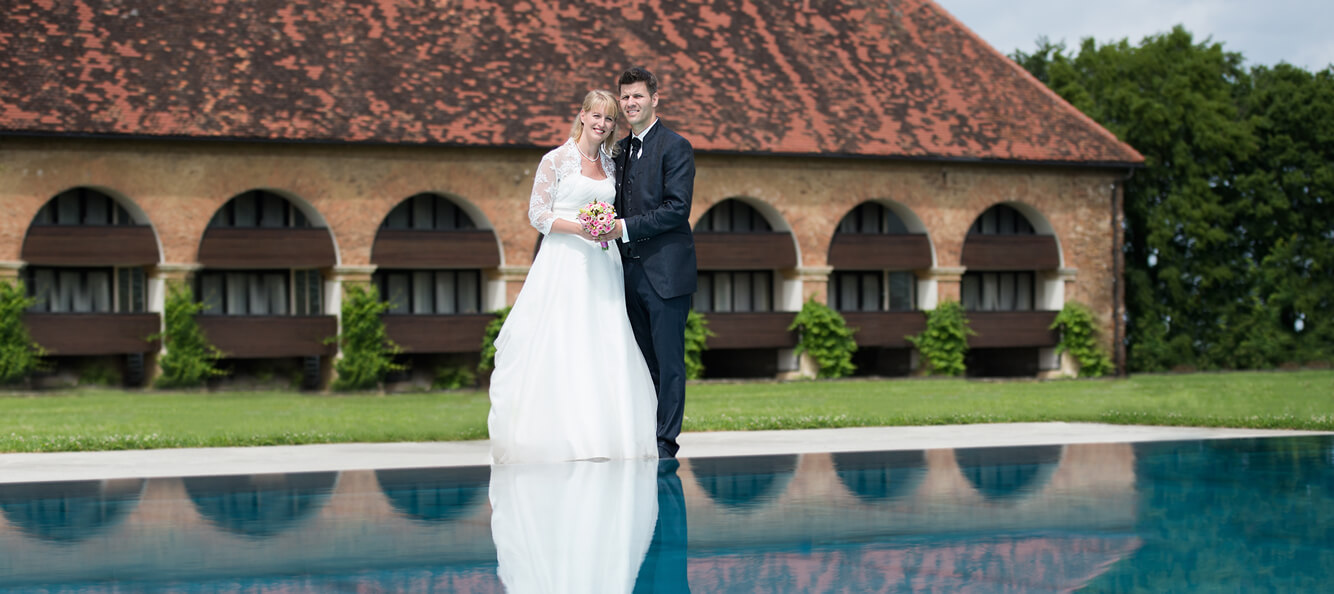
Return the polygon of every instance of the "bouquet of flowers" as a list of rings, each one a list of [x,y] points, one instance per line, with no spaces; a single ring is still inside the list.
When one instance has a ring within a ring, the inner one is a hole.
[[[615,227],[615,212],[614,207],[606,202],[596,201],[586,205],[579,210],[578,220],[584,230],[595,237],[608,233]],[[601,247],[604,251],[608,249],[608,242],[600,242]]]

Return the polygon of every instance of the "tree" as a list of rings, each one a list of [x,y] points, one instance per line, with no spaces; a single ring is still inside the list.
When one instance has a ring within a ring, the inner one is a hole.
[[[1226,345],[1225,350],[1245,359],[1260,359],[1269,365],[1289,361],[1329,360],[1334,354],[1334,321],[1324,314],[1334,306],[1334,67],[1314,74],[1284,63],[1271,67],[1257,67],[1237,92],[1241,112],[1254,121],[1258,149],[1245,163],[1237,184],[1250,212],[1243,248],[1251,254],[1256,266],[1251,306],[1262,308],[1269,325],[1245,334],[1235,345]]]
[[[1204,368],[1271,366],[1287,334],[1259,287],[1265,257],[1274,241],[1256,236],[1256,222],[1271,216],[1276,201],[1243,183],[1267,149],[1262,141],[1264,120],[1252,109],[1242,109],[1238,94],[1253,83],[1240,54],[1225,51],[1218,42],[1195,43],[1190,33],[1178,26],[1168,33],[1147,37],[1137,47],[1123,41],[1100,46],[1091,39],[1084,40],[1075,56],[1043,40],[1034,54],[1016,53],[1014,59],[1078,108],[1145,155],[1145,166],[1127,182],[1126,219],[1126,265],[1129,365],[1133,370],[1158,370],[1181,366]]]

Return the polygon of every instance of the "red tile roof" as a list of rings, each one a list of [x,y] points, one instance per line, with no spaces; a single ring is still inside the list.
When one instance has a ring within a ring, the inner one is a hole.
[[[1137,164],[1143,157],[1051,92],[929,0],[600,0],[550,2],[541,0],[218,0],[181,3],[162,0],[8,0],[0,30],[0,132],[504,146],[551,146],[561,142],[586,88],[613,88],[615,76],[627,65],[644,64],[662,80],[660,115],[700,150],[775,153]]]

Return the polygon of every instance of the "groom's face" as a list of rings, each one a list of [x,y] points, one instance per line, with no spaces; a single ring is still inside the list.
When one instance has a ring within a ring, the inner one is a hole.
[[[656,93],[650,95],[646,83],[640,81],[629,84],[620,87],[620,106],[628,122],[635,133],[639,132],[653,121],[658,100]]]

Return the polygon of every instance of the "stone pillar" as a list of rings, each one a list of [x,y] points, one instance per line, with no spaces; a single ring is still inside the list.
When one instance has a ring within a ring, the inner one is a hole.
[[[27,264],[21,261],[0,261],[0,280],[11,281],[18,279],[22,268]]]
[[[501,266],[493,272],[488,274],[488,282],[496,282],[499,286],[495,292],[495,296],[504,296],[504,301],[492,309],[499,309],[515,302],[531,266]]]
[[[816,266],[812,267],[798,267],[792,270],[791,276],[801,284],[802,304],[813,298],[818,302],[828,304],[828,297],[827,293],[829,278],[834,268],[827,266]]]
[[[154,267],[149,268],[147,272],[148,286],[147,285],[146,306],[147,310],[151,312],[164,313],[168,284],[172,282],[191,283],[196,272],[203,267],[198,264],[160,263]],[[201,297],[196,294],[196,300]]]
[[[966,268],[962,267],[936,267],[918,272],[919,285],[918,290],[918,309],[926,311],[934,309],[943,301],[961,301],[961,281]]]
[[[1068,290],[1076,280],[1078,270],[1073,268],[1061,268],[1059,269],[1038,272],[1037,279],[1039,284],[1035,298],[1034,309],[1046,311],[1060,311],[1064,306]]]
[[[1034,310],[1059,311],[1064,307],[1067,293],[1071,285],[1077,280],[1077,268],[1061,268],[1059,269],[1039,272],[1037,279],[1040,284],[1035,299]],[[1055,346],[1039,348],[1039,378],[1046,379],[1077,376],[1078,372],[1078,365],[1068,353],[1057,353]]]
[[[373,275],[377,268],[374,264],[367,266],[337,266],[331,269],[325,276],[325,294],[329,297],[325,300],[324,315],[339,316],[339,332],[341,332],[341,310],[342,298],[344,293],[343,288],[345,284],[354,283],[368,286],[372,283]]]

